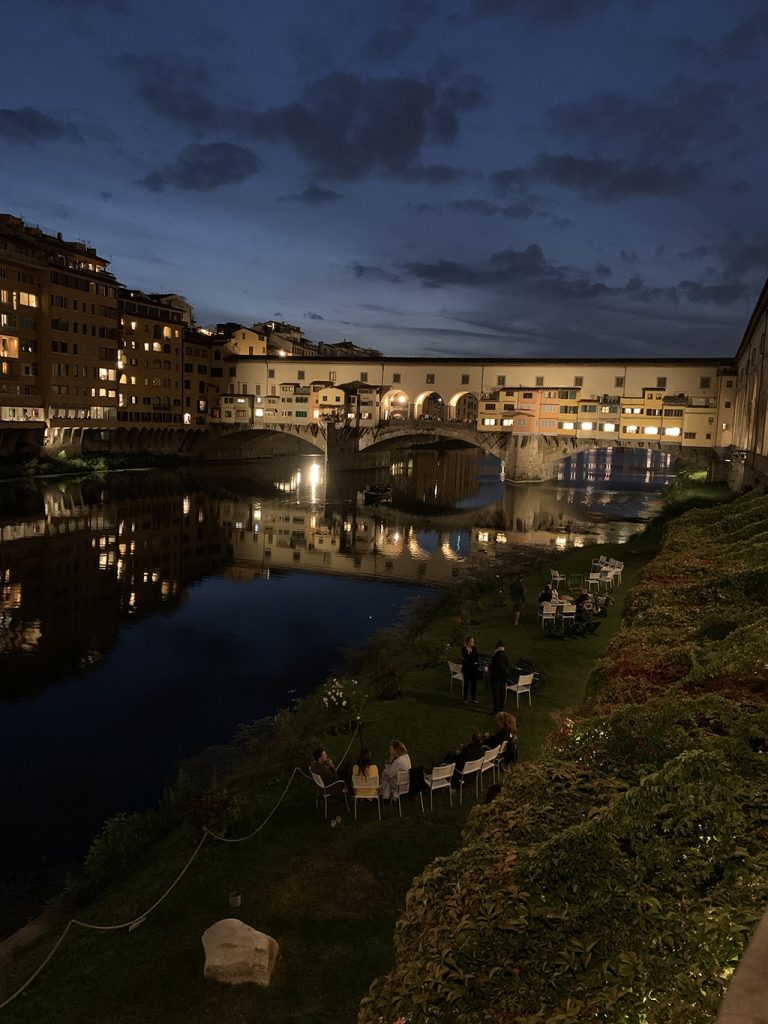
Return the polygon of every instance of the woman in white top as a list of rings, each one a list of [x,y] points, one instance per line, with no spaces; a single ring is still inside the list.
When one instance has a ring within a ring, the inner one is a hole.
[[[409,771],[411,767],[411,760],[404,744],[394,739],[389,745],[389,759],[382,772],[380,785],[381,795],[384,799],[389,799],[397,795],[398,777],[400,771]]]

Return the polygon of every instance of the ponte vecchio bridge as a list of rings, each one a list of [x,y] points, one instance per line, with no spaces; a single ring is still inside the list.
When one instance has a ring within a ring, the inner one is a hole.
[[[706,464],[715,450],[730,446],[736,381],[734,363],[724,359],[680,360],[517,360],[513,361],[401,359],[349,360],[250,357],[235,357],[229,395],[222,396],[222,426],[240,427],[236,432],[201,439],[199,453],[214,457],[251,457],[294,450],[322,452],[332,466],[359,465],[379,453],[440,439],[461,441],[500,458],[508,480],[543,480],[555,476],[561,459],[584,449],[626,447],[656,448]]]

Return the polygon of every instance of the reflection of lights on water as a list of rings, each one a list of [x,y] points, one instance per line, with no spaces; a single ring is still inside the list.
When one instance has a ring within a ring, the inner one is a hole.
[[[508,539],[506,533],[497,533],[495,537],[496,543],[507,543]]]
[[[568,538],[563,535],[558,535],[555,539],[555,547],[560,550],[564,550],[567,546],[568,542]]]
[[[183,515],[187,516],[190,512],[191,506],[191,500],[189,496],[185,496],[182,501],[182,507]]]
[[[254,522],[260,522],[262,517],[262,509],[260,503],[254,503],[252,510],[252,517]]]

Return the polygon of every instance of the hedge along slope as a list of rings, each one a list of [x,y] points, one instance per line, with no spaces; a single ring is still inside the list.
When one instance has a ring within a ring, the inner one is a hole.
[[[538,764],[520,765],[505,781],[501,797],[472,811],[459,851],[434,862],[414,883],[395,934],[395,970],[374,983],[360,1010],[359,1024],[392,1024],[400,1015],[410,1024],[579,1024],[601,1020],[613,1024],[691,1024],[713,1021],[726,984],[768,899],[768,646],[764,624],[768,550],[768,498],[754,494],[724,507],[689,513],[669,526],[663,552],[650,565],[632,600],[628,620],[596,671],[588,710],[599,713],[564,726]]]

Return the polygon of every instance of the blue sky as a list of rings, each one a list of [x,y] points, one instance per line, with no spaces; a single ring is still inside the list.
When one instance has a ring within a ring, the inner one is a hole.
[[[299,325],[318,341],[348,339],[398,355],[586,356],[727,355],[734,353],[768,268],[765,123],[768,110],[768,6],[750,1],[684,3],[672,0],[397,0],[382,5],[334,0],[261,4],[131,0],[5,0],[5,55],[0,76],[1,208],[43,228],[92,243],[127,287],[185,294],[202,324],[280,318]]]

